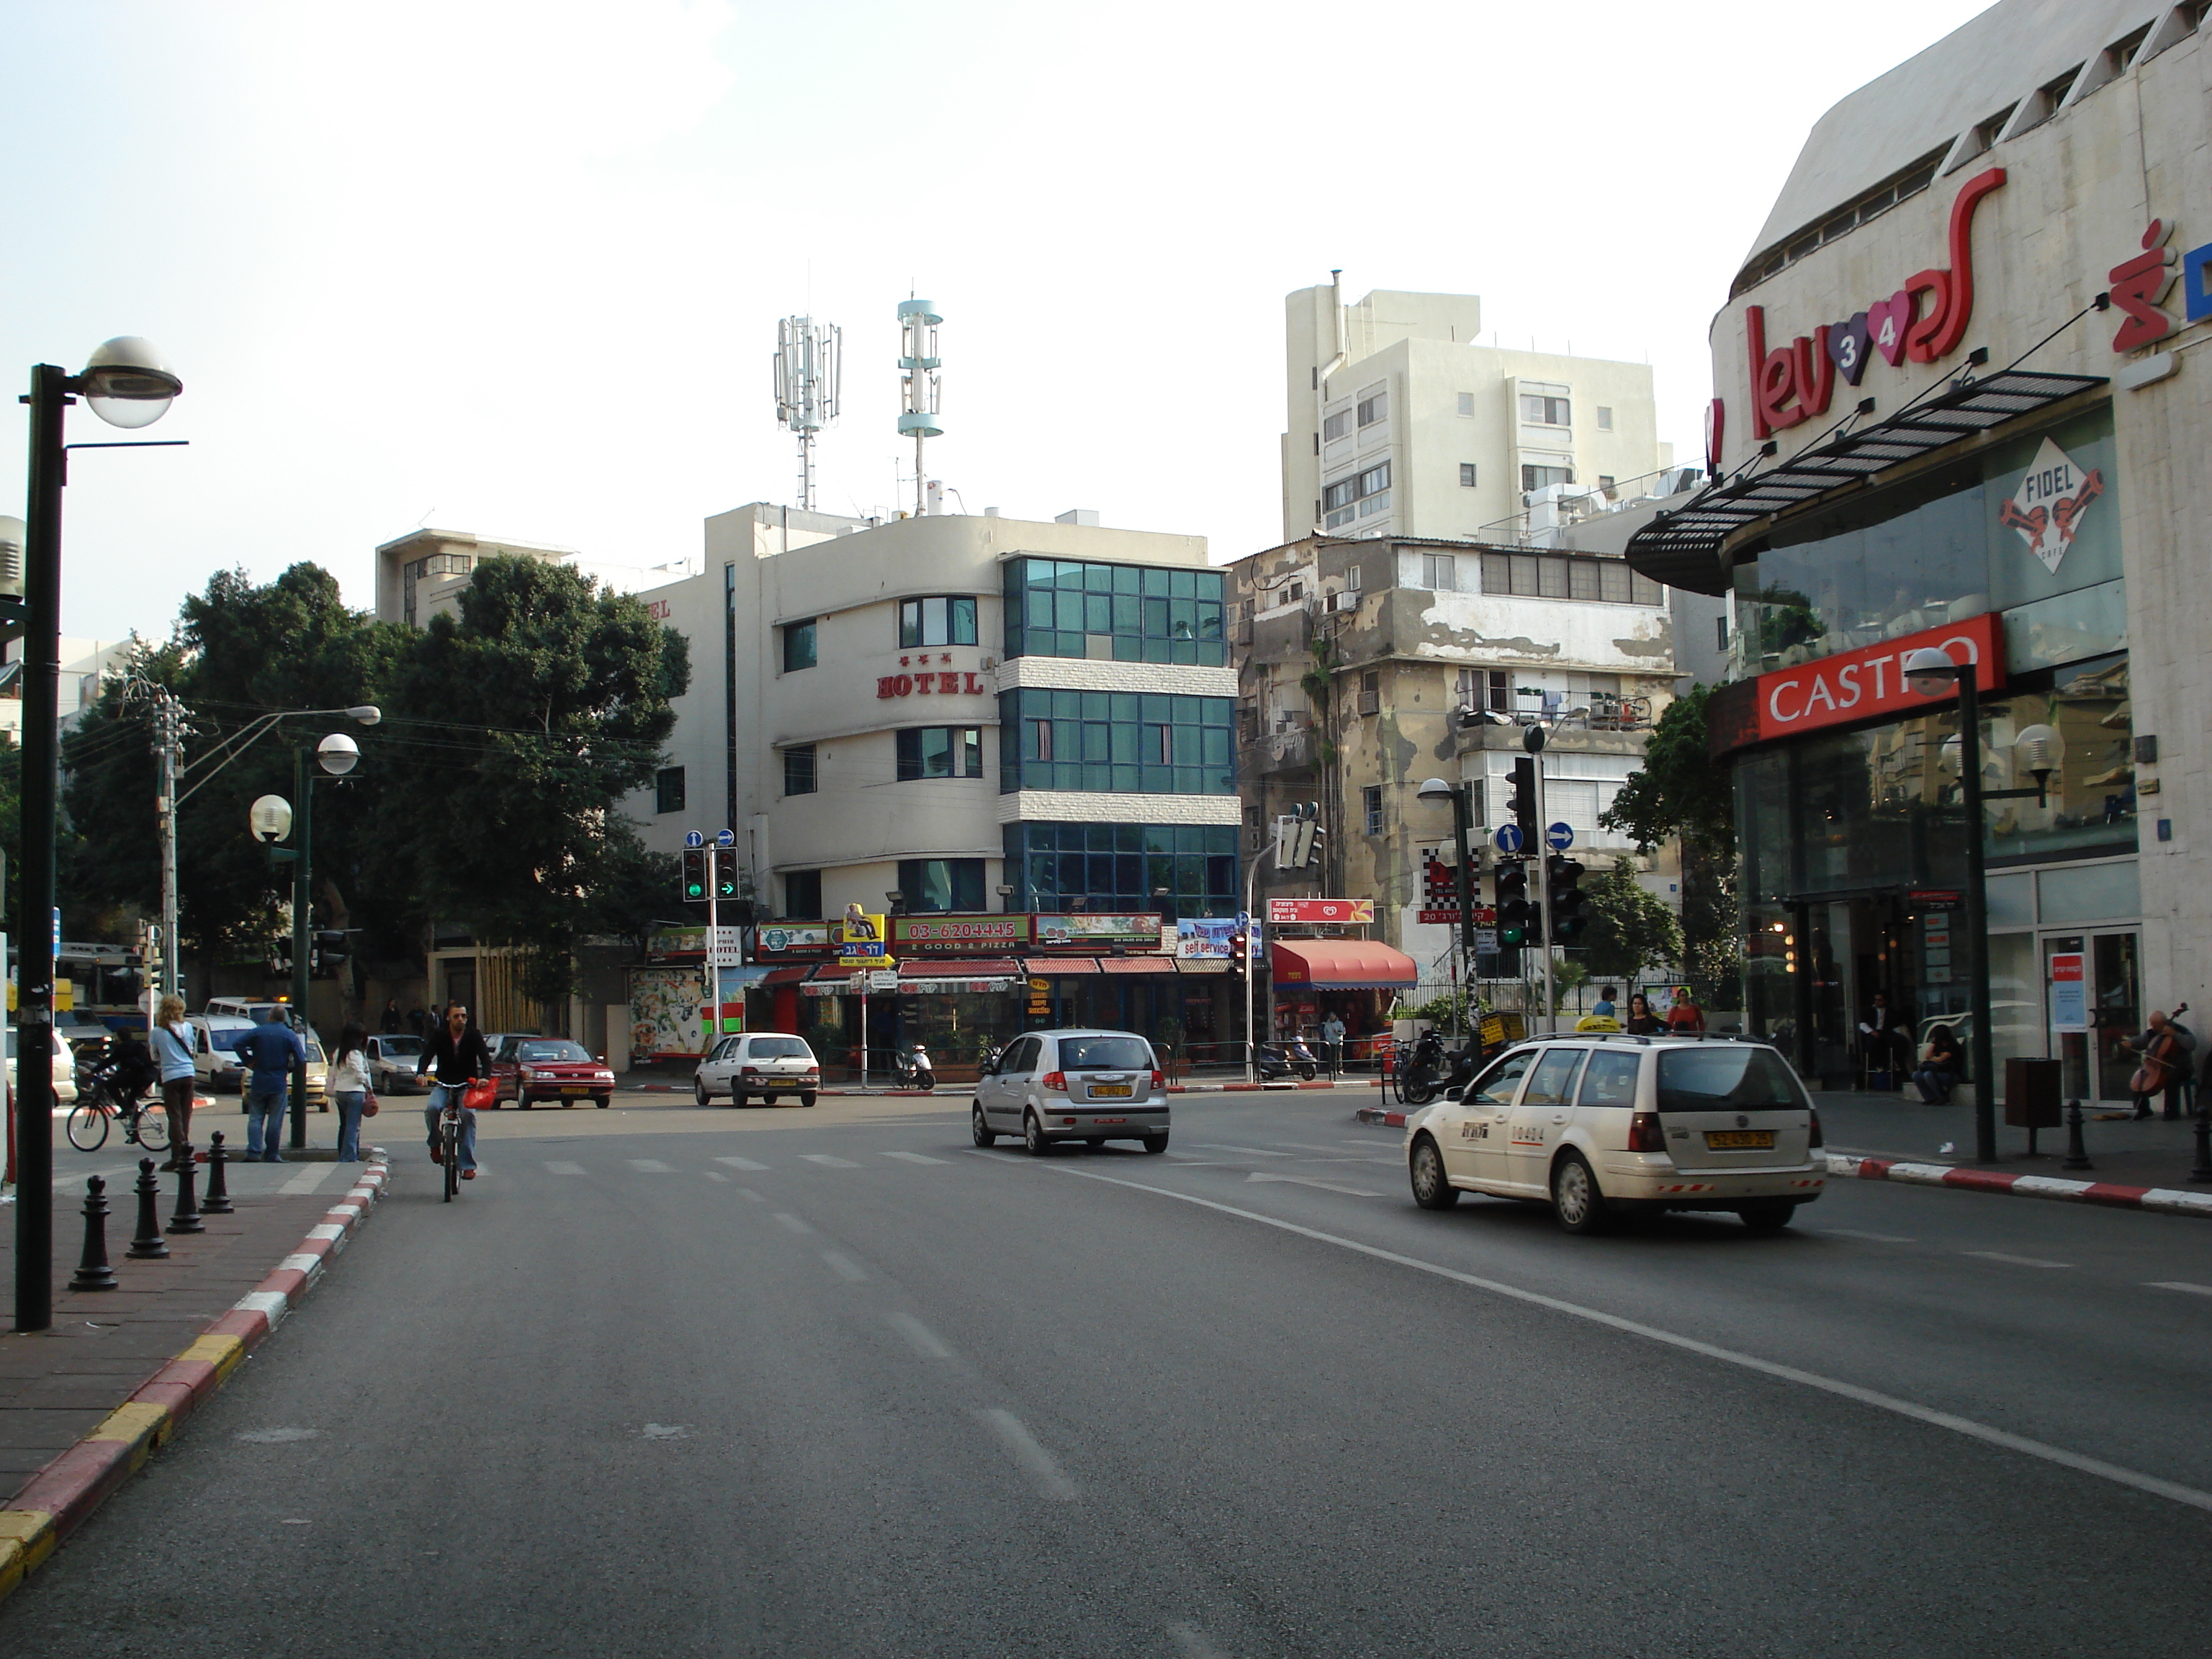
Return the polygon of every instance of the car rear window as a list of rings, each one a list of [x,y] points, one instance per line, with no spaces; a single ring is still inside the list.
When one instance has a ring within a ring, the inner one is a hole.
[[[520,1044],[518,1058],[521,1061],[536,1063],[588,1062],[592,1057],[583,1045],[571,1042],[536,1042]]]
[[[1066,1071],[1128,1070],[1149,1070],[1153,1063],[1150,1048],[1144,1040],[1132,1036],[1114,1036],[1060,1039],[1058,1055],[1060,1068]]]
[[[810,1050],[800,1038],[787,1036],[783,1037],[756,1037],[752,1042],[749,1055],[755,1060],[810,1057]]]
[[[1796,1108],[1806,1104],[1794,1075],[1778,1054],[1765,1048],[1715,1045],[1665,1052],[1660,1056],[1657,1085],[1660,1111],[1730,1110]]]

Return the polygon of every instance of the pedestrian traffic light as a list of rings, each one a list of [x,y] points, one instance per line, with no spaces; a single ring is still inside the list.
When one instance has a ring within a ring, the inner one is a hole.
[[[1550,941],[1564,946],[1576,945],[1587,927],[1587,896],[1579,888],[1585,867],[1577,861],[1561,854],[1553,854],[1547,862],[1551,921]]]
[[[1515,949],[1531,941],[1529,931],[1535,908],[1529,900],[1526,865],[1518,860],[1499,864],[1496,881],[1498,943],[1502,951]]]
[[[713,850],[713,874],[715,897],[720,902],[729,902],[738,898],[739,890],[738,854],[735,848],[719,848]]]
[[[683,852],[682,897],[686,902],[705,902],[708,893],[708,877],[706,850],[692,848]]]
[[[1528,855],[1534,856],[1540,846],[1536,793],[1536,760],[1530,756],[1515,761],[1508,803],[1508,815],[1520,832],[1522,850]]]

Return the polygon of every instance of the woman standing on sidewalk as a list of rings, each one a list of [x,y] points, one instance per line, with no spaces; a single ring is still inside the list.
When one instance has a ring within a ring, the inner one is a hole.
[[[188,1030],[185,1024],[185,1006],[179,996],[169,995],[161,999],[149,1036],[152,1051],[158,1066],[164,1106],[171,1129],[171,1156],[161,1167],[168,1172],[182,1169],[192,1157],[189,1134],[196,1078]]]
[[[365,1054],[366,1031],[359,1023],[347,1024],[340,1035],[337,1054],[330,1075],[329,1088],[336,1097],[340,1114],[337,1153],[337,1162],[360,1162],[359,1133],[370,1085]]]

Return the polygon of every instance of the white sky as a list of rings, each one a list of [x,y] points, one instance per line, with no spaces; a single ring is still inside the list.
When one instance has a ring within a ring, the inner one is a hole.
[[[794,493],[793,443],[775,422],[769,369],[778,317],[806,310],[845,327],[844,418],[821,443],[823,510],[862,511],[895,502],[897,301],[917,290],[944,311],[945,425],[930,464],[969,507],[1038,519],[1083,505],[1115,526],[1203,533],[1223,560],[1279,540],[1282,295],[1344,268],[1346,286],[1478,293],[1501,339],[1654,362],[1664,436],[1694,459],[1711,374],[1705,332],[1810,125],[1833,100],[1982,10],[1982,0],[1571,0],[1571,3],[1146,0],[1084,7],[979,0],[684,3],[682,0],[381,0],[375,6],[210,0],[2,0],[0,385],[132,331],[164,347],[188,390],[148,438],[189,438],[190,448],[79,454],[67,503],[64,631],[73,635],[166,635],[181,597],[231,563],[264,580],[301,557],[321,562],[368,607],[373,547],[422,523],[572,546],[612,563],[653,564],[696,552],[706,514]],[[24,428],[14,398],[0,446],[0,502],[20,513]],[[125,437],[73,410],[74,440]]]

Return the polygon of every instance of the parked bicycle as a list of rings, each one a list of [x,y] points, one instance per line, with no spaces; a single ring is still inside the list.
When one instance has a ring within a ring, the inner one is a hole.
[[[161,1100],[143,1098],[149,1083],[142,1066],[112,1055],[94,1064],[82,1073],[78,1101],[66,1120],[66,1134],[71,1145],[82,1152],[96,1152],[106,1143],[113,1121],[122,1120],[125,1142],[154,1152],[167,1152],[171,1143],[171,1128],[167,1110]]]

